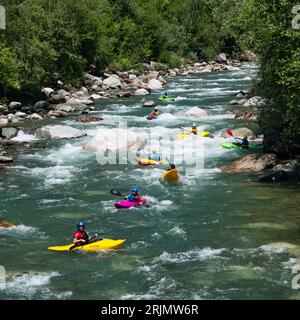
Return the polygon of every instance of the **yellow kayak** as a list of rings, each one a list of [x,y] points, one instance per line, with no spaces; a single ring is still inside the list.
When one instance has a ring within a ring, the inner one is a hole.
[[[81,246],[79,246],[71,250],[97,251],[117,249],[121,247],[125,242],[127,240],[120,240],[104,239],[102,240],[97,241]],[[75,244],[71,244],[69,245],[48,247],[48,250],[55,251],[69,251],[69,249]]]
[[[189,133],[179,133],[181,134],[177,134],[176,136],[181,139],[184,139],[192,135],[192,136],[195,134]],[[209,135],[211,133],[207,132],[200,132],[196,135],[200,137],[205,137]]]
[[[164,179],[168,181],[174,181],[179,180],[179,174],[177,170],[175,169],[171,169],[173,170],[166,171],[166,172],[162,174],[161,179]]]
[[[141,165],[149,166],[154,165],[158,165],[166,163],[166,161],[162,160],[161,161],[151,160],[147,158],[143,158],[145,159],[137,159],[137,162]]]

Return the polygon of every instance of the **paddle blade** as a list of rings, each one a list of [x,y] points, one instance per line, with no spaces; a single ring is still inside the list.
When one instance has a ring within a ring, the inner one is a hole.
[[[227,132],[226,133],[231,136],[234,137],[234,136],[231,130],[227,130]]]
[[[111,193],[112,194],[116,196],[122,196],[122,194],[117,190],[113,190],[112,188]]]

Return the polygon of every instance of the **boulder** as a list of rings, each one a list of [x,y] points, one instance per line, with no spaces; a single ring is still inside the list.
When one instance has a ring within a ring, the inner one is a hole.
[[[53,107],[52,106],[49,102],[45,101],[38,101],[38,102],[34,104],[33,109],[35,111],[39,110],[40,109],[44,111],[48,111],[52,110]]]
[[[15,115],[11,113],[7,115],[7,120],[8,118],[9,122],[16,123],[14,122],[18,122],[18,120],[15,116]]]
[[[256,59],[257,58],[256,54],[250,51],[246,51],[240,55],[239,60],[242,62],[250,62]]]
[[[7,127],[9,128],[2,128],[2,132],[1,135],[7,139],[11,139],[15,137],[16,135],[17,137],[18,131],[17,129],[12,127]]]
[[[14,226],[13,224],[7,221],[0,221],[0,228],[10,228]]]
[[[52,93],[54,93],[54,89],[53,89],[49,87],[46,87],[42,89],[41,92],[43,93],[49,98]]]
[[[65,96],[66,95],[60,94],[56,94],[52,96],[48,99],[48,101],[49,103],[54,104],[61,104],[66,102],[67,100]]]
[[[67,101],[67,104],[71,106],[82,105],[82,104],[87,105],[92,105],[95,103],[92,100],[88,99],[80,99],[72,98]]]
[[[213,70],[213,66],[209,64],[210,65],[208,65],[204,67],[203,68],[203,69],[198,72],[203,73],[211,73]]]
[[[76,138],[81,137],[87,135],[81,130],[79,130],[69,126],[57,125],[53,126],[45,126],[36,130],[35,133],[36,137],[38,138],[59,139],[72,138]]]
[[[265,154],[261,156],[254,154],[250,154],[230,164],[223,166],[220,168],[222,172],[259,172],[264,170],[273,168],[276,164],[277,162],[277,158],[275,154]]]
[[[47,117],[52,118],[61,117],[65,117],[69,114],[67,112],[56,110],[51,110],[47,115]]]
[[[143,103],[143,107],[153,107],[157,106],[156,102],[152,100],[148,100],[150,101],[146,101]]]
[[[121,86],[121,82],[118,76],[110,76],[110,77],[104,80],[103,83],[105,85],[111,88],[117,88]]]
[[[227,64],[228,62],[228,61],[227,57],[225,53],[220,53],[216,58],[215,60],[220,63],[224,63]]]
[[[2,117],[1,119],[0,117],[0,127],[5,126],[8,124],[9,120],[6,118]]]
[[[8,107],[5,105],[1,105],[0,103],[0,114],[4,114],[8,112]]]
[[[14,159],[10,157],[2,156],[0,156],[0,163],[3,164],[10,163],[14,162]]]
[[[202,118],[208,116],[208,113],[204,110],[200,108],[196,107],[193,107],[191,108],[184,113],[187,116],[198,118]]]
[[[256,138],[256,137],[255,133],[251,130],[247,128],[236,128],[238,129],[233,129],[231,130],[234,136],[239,137],[237,138],[242,138],[247,135],[248,137],[248,139],[252,140]],[[229,137],[229,134],[228,136],[227,131],[223,131],[221,134],[222,137]]]
[[[104,98],[100,95],[98,94],[94,94],[90,96],[89,99],[89,100],[96,101],[103,99]]]
[[[143,89],[139,89],[135,91],[135,95],[138,96],[143,95],[147,95],[151,93],[147,90],[142,88]]]
[[[86,74],[85,78],[86,78],[88,82],[92,83],[94,85],[98,86],[102,84],[103,83],[102,78],[94,76],[90,74]]]
[[[94,122],[98,122],[103,121],[103,118],[97,117],[82,117],[78,119],[77,122],[86,123]]]
[[[152,90],[158,90],[162,89],[162,84],[159,80],[155,79],[151,79],[148,83],[148,88]]]
[[[42,116],[38,115],[40,114],[34,113],[28,117],[30,120],[42,120],[43,119]]]
[[[22,103],[20,102],[11,102],[9,105],[9,109],[12,110],[21,110],[22,106]]]
[[[265,100],[262,98],[258,96],[254,96],[256,97],[253,97],[247,100],[244,105],[245,107],[254,106],[259,106],[265,104]]]
[[[26,117],[26,113],[22,112],[16,112],[15,115],[16,117],[21,118],[25,118]]]
[[[74,111],[74,107],[71,106],[67,104],[60,104],[55,107],[55,111],[63,111],[67,113],[72,112]]]
[[[104,131],[102,130],[91,140],[83,146],[83,150],[87,152],[95,152],[100,156],[107,152],[111,152],[118,153],[116,152],[125,153],[132,151],[135,151],[139,149],[143,149],[147,143],[145,136],[140,136],[136,133],[130,130],[115,128],[117,129],[112,129]]]
[[[245,103],[249,100],[245,99],[240,99],[242,100],[239,100],[237,104],[242,106],[246,104]]]

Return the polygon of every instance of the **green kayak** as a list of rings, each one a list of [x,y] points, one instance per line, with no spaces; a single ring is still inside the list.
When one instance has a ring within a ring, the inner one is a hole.
[[[160,96],[159,101],[165,101],[170,102],[175,101],[175,98],[171,97],[166,98],[162,97],[161,98]]]
[[[233,143],[229,142],[223,142],[225,143],[221,143],[220,146],[226,149],[244,149],[240,146],[234,145]],[[252,149],[250,148],[254,148],[257,146],[254,144],[249,144],[249,148]]]

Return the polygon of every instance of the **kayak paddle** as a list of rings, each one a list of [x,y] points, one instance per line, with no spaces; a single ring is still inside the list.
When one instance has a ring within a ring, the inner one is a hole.
[[[190,134],[191,134],[191,132],[187,130],[182,127],[177,127],[180,129]]]
[[[90,241],[95,238],[99,236],[100,235],[106,234],[107,233],[111,231],[113,229],[111,228],[110,228],[105,231],[94,234],[96,235],[91,236],[87,242],[83,244],[79,242],[79,243],[74,244],[73,246],[69,248],[69,252],[70,251],[77,247],[87,245],[85,244],[90,244]]]
[[[111,191],[111,195],[112,194],[116,196],[126,197],[126,195],[122,194],[120,191],[112,189]],[[144,204],[142,205],[148,208],[150,208],[150,205],[146,204]]]
[[[236,138],[231,130],[227,130],[226,133],[231,136],[239,143],[241,142]]]

